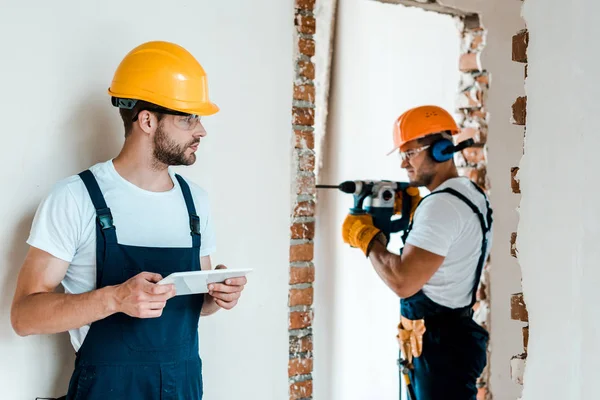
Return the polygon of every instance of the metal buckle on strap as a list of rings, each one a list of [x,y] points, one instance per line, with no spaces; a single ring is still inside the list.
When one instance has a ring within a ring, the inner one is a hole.
[[[199,235],[200,235],[200,219],[197,215],[193,214],[194,215],[190,215],[190,227],[192,234]]]
[[[99,222],[102,229],[103,230],[114,228],[113,217],[110,208],[103,208],[105,209],[101,209],[97,210],[97,216],[98,222]]]

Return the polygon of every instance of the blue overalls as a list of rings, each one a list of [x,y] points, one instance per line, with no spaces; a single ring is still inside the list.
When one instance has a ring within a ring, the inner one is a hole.
[[[68,389],[67,400],[200,400],[203,394],[202,370],[198,344],[198,324],[204,295],[175,296],[167,301],[161,317],[144,319],[131,317],[123,313],[118,313],[93,323],[76,357],[75,368]],[[85,184],[96,210],[97,271],[96,278],[97,288],[120,284],[143,271],[158,273],[164,277],[174,272],[200,270],[199,252],[201,241],[199,221],[188,184],[178,174],[176,177],[181,187],[189,215],[192,240],[192,248],[163,248],[131,246],[119,244],[112,216],[94,176],[88,169],[79,175]]]
[[[462,194],[450,187],[431,193],[425,197],[446,193],[457,197],[467,204],[479,217],[483,236],[481,247],[481,253],[476,270],[476,277],[472,292],[472,299],[470,305],[456,309],[448,308],[433,301],[424,294],[422,290],[407,299],[401,299],[401,315],[410,320],[424,319],[426,330],[423,337],[422,353],[419,357],[413,358],[413,368],[409,373],[411,384],[416,396],[416,400],[476,400],[477,391],[476,382],[485,367],[487,358],[486,352],[489,334],[472,319],[473,312],[472,308],[476,301],[476,296],[488,246],[487,237],[492,221],[492,211],[483,191],[474,182],[473,184],[486,199],[487,214],[485,218],[478,207]],[[403,236],[404,244],[412,228],[412,223]]]

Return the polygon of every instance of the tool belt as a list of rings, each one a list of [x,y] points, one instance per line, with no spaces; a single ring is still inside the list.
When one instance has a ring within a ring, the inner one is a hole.
[[[397,337],[401,351],[402,358],[407,361],[409,368],[412,364],[413,357],[416,358],[421,355],[423,346],[423,336],[426,330],[424,319],[416,320],[410,320],[402,316],[398,328],[398,333]]]
[[[417,358],[422,354],[423,348],[423,336],[427,330],[425,322],[427,318],[427,324],[431,327],[441,323],[447,326],[457,322],[463,318],[472,318],[473,310],[467,306],[465,308],[428,317],[425,319],[411,320],[401,315],[401,320],[398,326],[398,333],[397,337],[401,351],[402,358],[406,361],[407,366],[410,368],[413,358]]]

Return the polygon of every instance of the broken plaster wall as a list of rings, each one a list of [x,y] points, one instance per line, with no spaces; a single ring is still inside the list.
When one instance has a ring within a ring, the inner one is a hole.
[[[600,49],[592,44],[594,39],[600,37],[600,28],[597,22],[600,4],[590,0],[557,1],[526,0],[522,11],[530,35],[527,53],[529,67],[525,88],[527,96],[527,128],[524,153],[519,172],[522,196],[517,246],[523,277],[523,291],[530,322],[530,335],[523,393],[523,400],[587,399],[600,398],[597,375],[600,368],[600,344],[598,337],[600,330],[600,293],[598,289],[600,278],[599,262],[600,258],[600,209],[598,205],[598,173],[600,169],[598,124],[600,83],[597,72],[600,65]]]
[[[238,307],[200,320],[200,345],[203,358],[205,398],[212,400],[251,399],[277,400],[288,398],[287,368],[288,364],[287,303],[288,285],[291,112],[293,89],[293,3],[285,1],[165,1],[150,0],[87,2],[68,0],[58,2],[1,0],[0,11],[0,85],[4,94],[0,101],[3,125],[0,135],[1,172],[0,229],[0,399],[21,400],[64,395],[73,366],[73,351],[66,334],[18,337],[10,327],[9,312],[17,274],[27,250],[25,242],[37,204],[56,181],[116,155],[123,141],[122,123],[106,92],[116,67],[127,52],[144,41],[161,39],[179,43],[192,52],[207,70],[211,99],[222,109],[218,114],[202,119],[209,135],[201,141],[196,165],[176,170],[208,190],[217,237],[217,250],[212,260],[232,268],[254,268]]]
[[[511,58],[512,44],[512,36],[525,26],[520,14],[522,2],[518,0],[440,0],[444,5],[480,14],[482,24],[487,31],[486,43],[481,56],[481,66],[490,73],[490,87],[488,91],[485,105],[489,114],[487,144],[487,177],[490,183],[490,200],[495,212],[494,239],[489,269],[490,311],[491,322],[490,329],[490,348],[491,352],[489,389],[494,400],[515,400],[519,395],[522,388],[511,380],[510,369],[510,358],[521,352],[523,347],[522,323],[511,320],[510,307],[511,294],[521,291],[521,275],[519,263],[510,255],[510,236],[515,230],[519,221],[518,208],[520,199],[511,190],[511,168],[517,165],[523,153],[523,129],[511,123],[511,106],[516,97],[523,94],[524,65],[513,62]]]

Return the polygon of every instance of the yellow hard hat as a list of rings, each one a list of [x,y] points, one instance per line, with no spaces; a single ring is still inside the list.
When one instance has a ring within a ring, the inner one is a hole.
[[[172,43],[161,41],[153,41],[142,44],[130,51],[121,62],[116,71],[108,92],[113,98],[113,105],[125,108],[132,108],[135,103],[126,100],[142,100],[169,109],[191,114],[206,116],[214,114],[219,111],[219,107],[212,103],[209,99],[206,73],[201,65],[187,50],[180,46]]]

